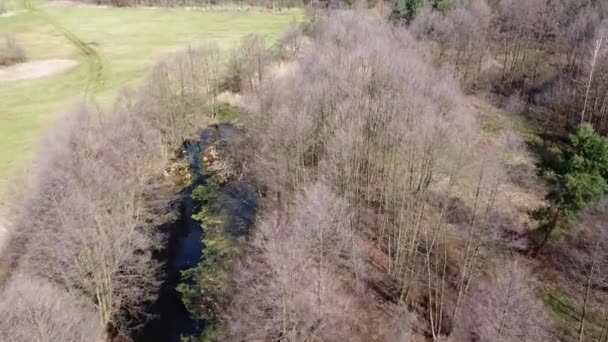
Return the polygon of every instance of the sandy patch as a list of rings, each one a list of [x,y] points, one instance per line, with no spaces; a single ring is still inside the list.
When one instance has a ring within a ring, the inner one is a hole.
[[[10,11],[10,10],[0,14],[0,18],[5,17],[11,17],[16,15],[19,13],[16,11]]]
[[[36,79],[56,74],[69,69],[77,65],[77,61],[69,59],[46,59],[48,60],[43,60],[21,63],[15,65],[4,67],[0,67],[0,82],[5,81],[11,81],[31,79]]]

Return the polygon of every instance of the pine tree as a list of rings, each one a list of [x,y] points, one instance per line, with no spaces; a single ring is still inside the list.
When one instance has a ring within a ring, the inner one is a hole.
[[[417,9],[423,5],[424,0],[398,0],[395,5],[391,13],[389,18],[392,22],[397,23],[408,23],[414,19]]]
[[[543,234],[543,239],[540,245],[539,250],[545,245],[555,228],[562,227],[567,228],[572,222],[576,220],[581,212],[590,205],[608,194],[608,139],[599,135],[590,124],[583,124],[569,137],[569,141],[560,148],[556,165],[545,173],[546,177],[554,187],[548,198],[552,202],[551,206],[535,211],[534,217],[545,221],[538,230]]]

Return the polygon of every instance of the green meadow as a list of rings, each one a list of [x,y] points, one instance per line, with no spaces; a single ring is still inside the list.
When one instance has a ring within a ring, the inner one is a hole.
[[[72,106],[83,100],[92,101],[103,106],[110,104],[118,89],[126,85],[135,85],[158,60],[174,52],[193,46],[214,42],[224,51],[236,46],[242,37],[251,33],[261,34],[271,41],[276,40],[290,25],[302,16],[296,11],[276,13],[257,11],[240,12],[196,11],[181,9],[137,8],[101,8],[86,6],[56,7],[46,3],[39,3],[31,9],[20,8],[14,16],[0,17],[0,36],[10,33],[25,50],[29,61],[57,58],[78,60],[78,66],[58,74],[36,79],[16,81],[0,81],[0,178],[4,177],[11,168],[27,162],[40,134]]]

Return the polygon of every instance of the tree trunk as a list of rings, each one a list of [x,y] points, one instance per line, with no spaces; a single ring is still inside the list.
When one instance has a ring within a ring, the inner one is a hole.
[[[587,278],[585,291],[582,310],[580,324],[578,334],[578,341],[581,342],[584,340],[584,330],[587,310],[590,292],[591,284],[592,279],[594,275],[597,259],[598,245],[596,244],[594,252],[590,271],[589,272]]]
[[[552,233],[558,225],[560,218],[560,213],[557,209],[554,214],[552,219],[540,229],[543,229],[545,234],[544,235],[543,240],[539,246],[538,246],[533,255],[533,257],[537,257],[540,252],[544,247],[547,243]]]

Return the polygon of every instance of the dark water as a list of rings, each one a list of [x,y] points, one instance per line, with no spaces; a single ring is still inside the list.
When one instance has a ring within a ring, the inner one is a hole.
[[[156,317],[147,323],[139,334],[135,337],[135,341],[142,342],[180,342],[182,336],[199,335],[205,327],[204,322],[193,319],[185,307],[176,288],[181,280],[181,272],[194,267],[201,261],[203,247],[202,238],[203,233],[200,224],[191,217],[200,209],[190,196],[195,187],[204,183],[206,178],[202,165],[201,154],[205,148],[218,139],[229,139],[238,134],[238,130],[230,124],[219,124],[219,125],[203,130],[197,140],[186,141],[183,145],[183,151],[189,159],[193,173],[193,184],[184,189],[177,204],[180,214],[177,221],[163,228],[169,236],[168,247],[159,257],[165,264],[165,277],[158,300],[151,308],[150,313]],[[222,210],[226,215],[229,230],[235,235],[243,235],[254,220],[257,204],[257,194],[252,186],[239,182],[233,182],[223,186],[220,190],[218,202],[213,204],[214,210]]]

